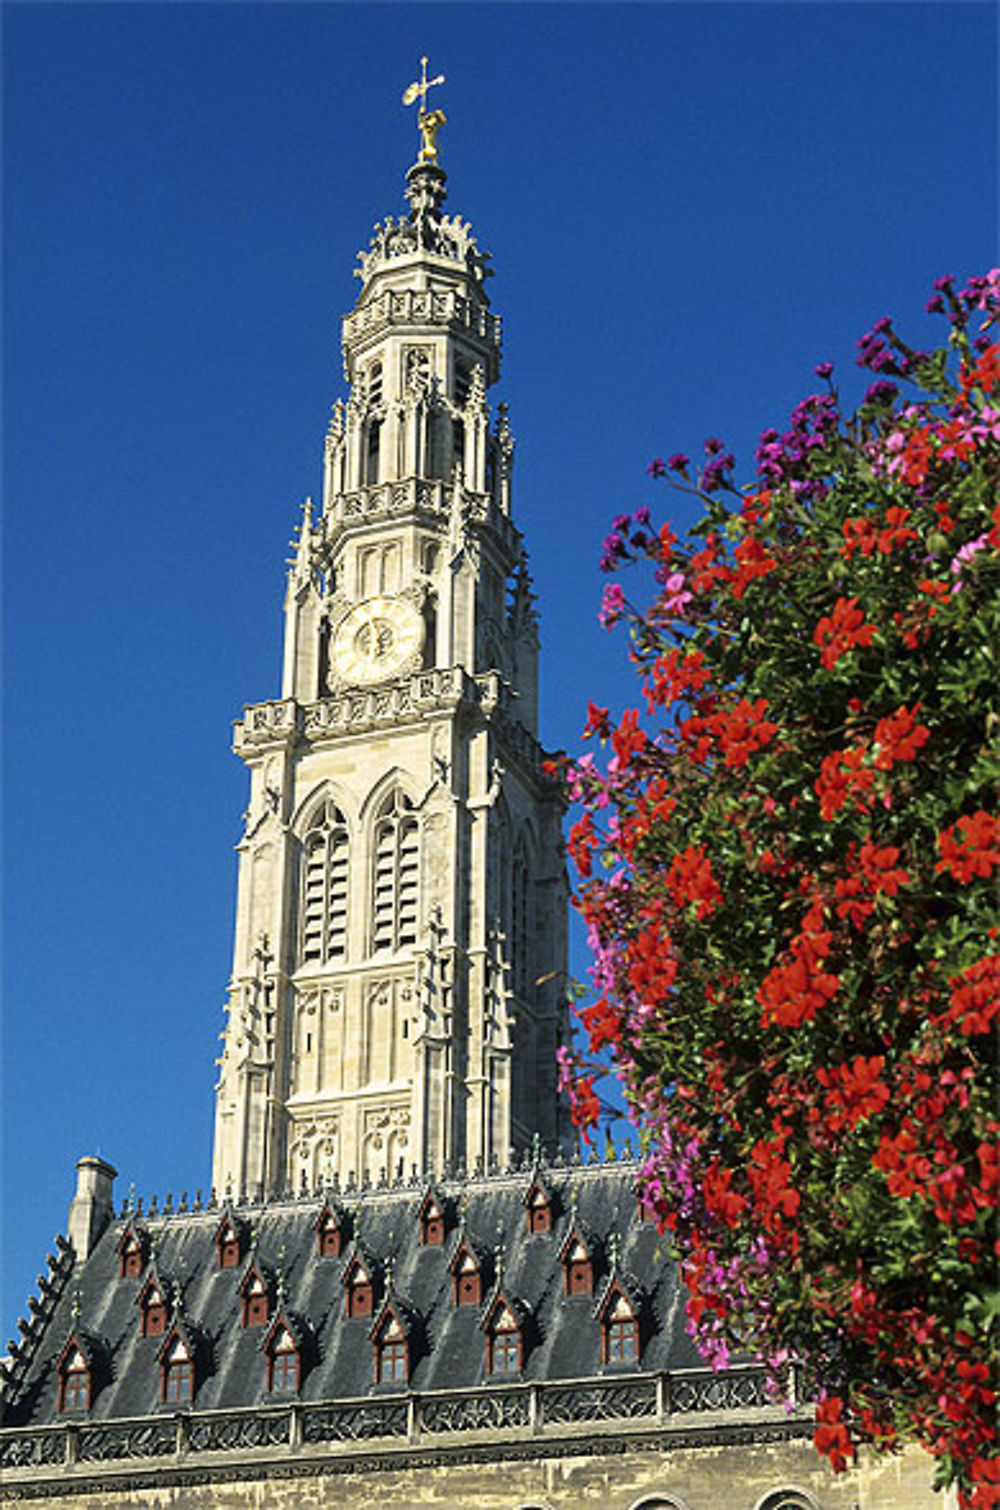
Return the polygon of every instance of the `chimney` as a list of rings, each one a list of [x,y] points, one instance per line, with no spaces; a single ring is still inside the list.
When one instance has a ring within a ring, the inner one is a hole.
[[[114,1215],[112,1191],[117,1172],[110,1164],[95,1156],[85,1156],[77,1162],[77,1186],[75,1195],[70,1207],[68,1221],[68,1236],[77,1260],[81,1262],[87,1259]]]

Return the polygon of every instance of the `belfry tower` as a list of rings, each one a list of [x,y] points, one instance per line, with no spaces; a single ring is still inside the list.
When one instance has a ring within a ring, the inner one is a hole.
[[[426,108],[427,72],[403,99],[420,103],[421,152],[407,175],[408,216],[380,224],[360,262],[361,295],[342,325],[348,400],[335,403],[325,445],[322,511],[306,501],[287,581],[282,698],[250,707],[236,729],[235,748],[251,770],[251,797],[241,844],[234,963],[217,1094],[213,1179],[217,1194],[265,1195],[337,1179],[377,1182],[403,1171],[484,1166],[533,1141],[565,1146],[571,1137],[555,1082],[567,949],[559,792],[543,773],[537,736],[537,621],[522,539],[511,517],[512,438],[504,404],[492,416],[486,393],[500,373],[500,325],[485,291],[488,268],[467,223],[443,213],[446,176],[437,162],[436,135],[445,117]]]

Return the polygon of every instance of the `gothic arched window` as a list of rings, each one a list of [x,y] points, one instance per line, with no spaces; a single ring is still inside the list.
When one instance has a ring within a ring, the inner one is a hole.
[[[377,419],[372,419],[368,421],[367,430],[365,465],[365,484],[370,485],[378,484],[379,478],[381,422]]]
[[[510,954],[513,967],[513,982],[515,991],[520,995],[526,994],[529,980],[529,868],[523,841],[518,841],[512,862],[511,877],[511,921]]]
[[[414,944],[417,937],[419,856],[418,824],[410,800],[398,791],[392,791],[380,806],[374,829],[374,871],[372,929],[372,952],[393,952]]]
[[[347,947],[348,840],[346,823],[339,809],[329,800],[316,810],[303,842],[303,871],[300,960],[302,964],[321,963],[344,959]]]

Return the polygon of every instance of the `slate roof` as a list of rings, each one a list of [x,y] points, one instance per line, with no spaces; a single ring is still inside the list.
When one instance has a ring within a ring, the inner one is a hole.
[[[426,1184],[326,1194],[347,1216],[351,1238],[338,1257],[317,1256],[316,1222],[324,1195],[233,1207],[236,1219],[255,1232],[260,1265],[282,1266],[284,1296],[280,1304],[315,1351],[299,1395],[305,1401],[359,1398],[401,1389],[428,1391],[480,1386],[487,1378],[481,1307],[454,1305],[451,1267],[459,1232],[454,1214],[462,1209],[466,1238],[477,1254],[499,1254],[503,1293],[518,1298],[532,1318],[521,1379],[553,1381],[615,1375],[614,1365],[601,1365],[601,1329],[593,1311],[607,1282],[610,1252],[641,1293],[649,1321],[637,1367],[644,1372],[698,1368],[701,1363],[685,1330],[683,1290],[654,1225],[638,1221],[634,1165],[609,1163],[545,1168],[543,1179],[556,1213],[551,1232],[530,1234],[523,1202],[535,1173],[529,1169],[443,1181],[436,1187],[449,1217],[443,1245],[421,1245],[418,1214]],[[74,1328],[99,1339],[106,1363],[88,1418],[97,1422],[162,1413],[158,1357],[163,1338],[142,1338],[135,1300],[149,1274],[119,1278],[118,1247],[127,1218],[111,1222],[86,1261],[74,1265],[37,1319],[4,1415],[5,1426],[27,1426],[59,1422],[57,1361]],[[157,1267],[179,1287],[185,1322],[203,1342],[194,1411],[268,1404],[262,1327],[242,1328],[239,1287],[247,1266],[219,1269],[216,1246],[221,1207],[146,1215],[140,1219],[155,1245]],[[373,1384],[371,1331],[381,1297],[371,1316],[347,1318],[342,1276],[354,1253],[372,1259],[378,1274],[391,1273],[393,1297],[404,1298],[420,1343],[412,1352],[409,1385]],[[573,1222],[595,1240],[594,1295],[566,1296],[560,1249]]]

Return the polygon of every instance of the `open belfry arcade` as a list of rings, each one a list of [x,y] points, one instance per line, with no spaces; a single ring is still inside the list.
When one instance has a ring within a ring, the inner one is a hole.
[[[539,621],[524,542],[513,511],[513,436],[506,405],[489,401],[500,375],[501,326],[487,293],[488,257],[461,216],[446,213],[440,87],[425,60],[403,103],[417,108],[418,154],[405,179],[406,213],[379,223],[360,260],[358,301],[342,323],[346,398],[337,400],[324,441],[321,501],[303,504],[287,580],[281,696],[246,708],[234,743],[251,776],[239,862],[234,958],[219,1067],[211,1197],[114,1201],[115,1169],[97,1156],[79,1159],[75,1200],[4,1362],[0,1500],[76,1507],[476,1507],[516,1510],[912,1510],[939,1504],[920,1453],[869,1463],[835,1479],[811,1447],[812,1412],[790,1367],[785,1400],[774,1399],[762,1369],[747,1360],[716,1374],[703,1365],[686,1330],[683,1285],[637,1195],[632,1157],[583,1158],[557,1080],[556,1049],[566,1041],[567,902],[560,786],[546,774],[538,726]]]

